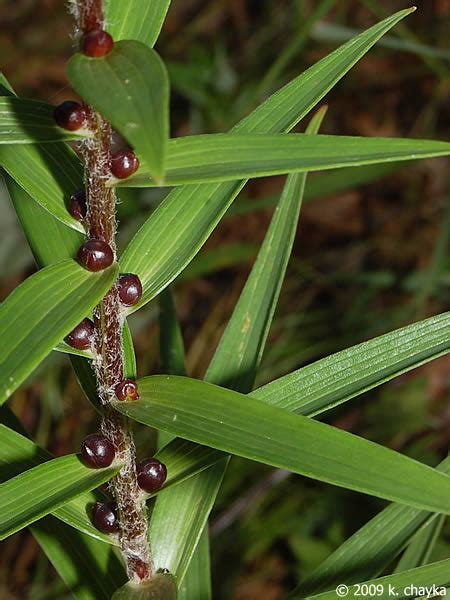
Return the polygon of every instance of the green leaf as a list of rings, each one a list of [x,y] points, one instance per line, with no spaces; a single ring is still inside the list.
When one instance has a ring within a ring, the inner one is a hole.
[[[251,391],[262,356],[295,238],[306,180],[306,175],[295,175],[287,178],[282,195],[251,272],[205,376],[205,380],[245,393]],[[321,110],[312,121],[307,133],[313,134],[317,132],[326,111]]]
[[[159,316],[160,330],[160,344],[161,366],[164,373],[179,375],[185,375],[186,373],[184,354],[184,345],[181,331],[176,316],[175,308],[172,294],[170,289],[165,289],[159,298],[159,302],[160,312]]]
[[[83,226],[70,215],[67,209],[66,204],[73,192],[83,188],[82,167],[74,152],[66,145],[59,143],[49,143],[45,144],[0,146],[0,166],[38,203],[61,222],[76,230],[84,233]]]
[[[348,585],[378,576],[399,554],[422,527],[427,527],[437,519],[438,515],[399,504],[391,504],[378,514],[343,543],[304,580],[289,596],[299,598],[329,590],[335,589],[338,584],[344,583]],[[450,458],[447,458],[436,468],[450,476]]]
[[[154,182],[145,166],[141,167],[135,175],[125,180],[112,179],[109,184],[130,187],[149,187],[157,185],[173,186],[193,183],[231,181],[241,177],[246,179],[297,172],[318,171],[344,167],[357,166],[450,155],[450,143],[440,141],[393,138],[373,138],[321,135],[312,137],[303,134],[253,135],[217,134],[182,137],[169,140],[166,174],[163,182]]]
[[[423,588],[427,587],[430,589],[434,586],[440,591],[439,596],[442,596],[445,592],[445,588],[450,585],[450,559],[448,559],[425,566],[400,573],[364,582],[351,587],[344,594],[346,598],[356,598],[367,597],[361,590],[361,585],[365,584],[378,587],[367,588],[363,587],[362,590],[369,589],[376,591],[376,597],[385,600],[389,600],[394,597],[400,600],[417,596],[424,597],[431,597],[428,592],[422,591],[416,591],[419,588]],[[321,600],[335,600],[339,596],[335,590],[314,596],[309,596],[306,598]],[[291,600],[299,600],[305,596],[295,595]],[[411,586],[415,586],[415,590]],[[436,597],[434,593],[432,597]]]
[[[192,557],[197,547],[222,481],[224,473],[224,460],[220,460],[216,465],[194,477],[190,478],[181,485],[164,493],[156,503],[152,513],[150,525],[150,534],[152,542],[153,558],[156,568],[165,568],[177,576],[178,583],[183,580]],[[192,510],[192,506],[196,506],[196,511]]]
[[[104,11],[105,15],[106,29],[111,35],[115,41],[126,39],[138,40],[150,46],[154,45],[158,37],[170,4],[170,0],[154,0],[142,4],[142,0],[127,0],[126,2],[115,0],[104,0]]]
[[[156,457],[164,463],[168,470],[168,478],[162,491],[167,498],[169,494],[169,488],[180,483],[214,464],[222,459],[222,454],[212,449],[206,449],[198,445],[185,440],[177,439],[174,443],[167,446],[157,453]],[[26,437],[4,425],[0,425],[0,481],[4,481],[38,465],[53,459],[51,454],[34,443]],[[94,528],[88,516],[90,507],[94,504],[97,499],[93,494],[83,494],[53,512],[54,516],[82,532],[109,544],[117,544],[116,540],[110,536],[105,535]],[[11,413],[6,413],[7,421],[3,412],[1,420],[11,426],[9,422]],[[1,407],[4,412],[6,407]]]
[[[211,600],[212,596],[210,570],[210,564],[209,541],[207,529],[205,529],[202,534],[199,542],[191,560],[185,576],[181,583],[178,594],[178,600],[190,600],[194,598],[197,600]]]
[[[14,414],[5,406],[1,406],[1,413],[2,421],[15,429],[10,429],[0,424],[0,483],[16,476],[25,471],[54,458],[51,454],[37,445],[23,435],[22,427],[17,428],[17,424],[10,421]],[[100,498],[91,493],[84,493],[64,505],[53,513],[55,517],[88,535],[109,544],[119,544],[116,540],[98,531],[92,524],[88,516],[91,506]],[[16,432],[18,428],[21,433]]]
[[[137,378],[137,369],[135,351],[132,337],[130,329],[128,324],[126,320],[125,320],[123,325],[122,336],[123,357],[124,367],[124,378],[135,379]]]
[[[270,383],[250,394],[263,402],[305,415],[313,416],[344,402],[397,376],[445,354],[450,351],[450,311],[391,332],[324,358]]]
[[[64,225],[40,205],[21,187],[8,175],[4,173],[5,182],[17,215],[28,241],[38,266],[48,266],[68,258],[74,258],[85,238],[83,234]]]
[[[340,486],[435,512],[450,513],[450,477],[436,471],[403,455],[346,432],[302,416],[294,415],[233,391],[193,379],[173,376],[155,376],[139,380],[140,400],[133,402],[114,402],[114,408],[132,419],[204,445]]]
[[[174,190],[154,212],[129,244],[121,260],[123,270],[137,273],[142,282],[144,291],[142,301],[135,306],[134,311],[153,298],[179,274],[198,252],[246,182],[238,181],[229,183],[192,185]],[[377,41],[385,33],[399,21],[414,10],[401,11],[379,23],[317,63],[271,97],[235,127],[234,132],[241,134],[273,134],[289,131],[300,121]],[[174,228],[174,222],[183,221],[183,227]]]
[[[115,44],[114,49],[102,59],[91,58],[79,53],[72,57],[68,65],[68,77],[75,90],[91,105],[106,117],[142,158],[145,162],[149,172],[156,181],[161,181],[164,175],[166,150],[169,133],[169,80],[164,64],[156,52],[141,42],[133,41],[122,41]]]
[[[0,501],[2,508],[0,516],[0,540],[4,539],[51,512],[56,510],[73,498],[87,491],[94,489],[112,478],[118,471],[121,465],[104,469],[91,469],[83,465],[78,456],[70,455],[48,461],[20,474],[0,485]]]
[[[128,580],[122,564],[112,547],[83,534],[49,516],[31,526],[31,532],[62,579],[77,600],[109,600],[116,589]]]
[[[129,582],[113,594],[111,600],[177,600],[177,593],[175,579],[171,574],[161,573],[157,573],[149,582],[138,584]]]
[[[437,515],[435,519],[430,519],[428,523],[414,536],[401,558],[394,572],[398,573],[427,564],[433,551],[446,519],[446,515]]]
[[[53,115],[54,108],[46,103],[9,96],[0,98],[0,144],[26,144],[40,142],[52,142],[64,140],[76,140],[87,135],[86,131],[69,132],[56,126]]]
[[[1,372],[0,393],[0,404],[6,400],[32,372],[54,347],[60,341],[89,313],[106,293],[114,282],[118,271],[117,264],[99,273],[91,273],[72,260],[67,260],[43,269],[23,282],[0,306],[0,328],[2,332],[2,344],[0,348],[0,368]]]

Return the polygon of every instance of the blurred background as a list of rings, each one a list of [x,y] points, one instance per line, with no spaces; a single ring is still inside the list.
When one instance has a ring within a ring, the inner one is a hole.
[[[294,250],[258,381],[259,385],[328,354],[449,308],[449,254],[450,216],[448,159],[343,170],[310,176]],[[167,62],[172,82],[172,136],[225,131],[274,91],[357,32],[411,3],[400,0],[174,0],[157,48]],[[210,523],[215,600],[276,600],[386,504],[381,501],[239,459],[233,459]],[[327,97],[329,110],[321,132],[333,134],[450,139],[450,0],[418,0],[418,9],[371,51]],[[281,177],[254,180],[244,190],[204,248],[175,284],[174,291],[186,346],[189,374],[201,378],[241,291],[283,185]],[[324,420],[433,465],[446,455],[450,439],[450,360],[444,357],[328,413]],[[20,95],[56,104],[75,95],[67,86],[65,64],[72,51],[72,22],[61,0],[3,0],[0,5],[0,53],[3,71]],[[54,352],[9,403],[38,443],[59,455],[77,450],[84,435],[96,428],[96,417],[78,387],[66,356]],[[1,544],[0,595],[2,599],[64,599],[70,597],[29,533],[24,532]],[[36,268],[3,187],[0,192],[0,300]],[[140,376],[159,372],[157,304],[153,303],[132,317]],[[167,192],[143,190],[124,195],[119,210],[122,248]],[[447,523],[436,546],[434,560],[450,556],[450,528]],[[138,432],[138,437],[148,455],[153,441]]]

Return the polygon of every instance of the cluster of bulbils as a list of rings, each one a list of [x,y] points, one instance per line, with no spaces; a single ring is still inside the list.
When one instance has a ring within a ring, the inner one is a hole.
[[[91,434],[83,442],[81,448],[81,457],[85,465],[91,468],[101,469],[110,466],[115,458],[115,447],[109,439],[102,434]],[[89,239],[80,248],[77,254],[77,261],[89,271],[96,272],[107,268],[114,262],[114,252],[105,241],[98,239]],[[153,493],[159,490],[166,480],[167,472],[165,465],[155,458],[149,458],[136,465],[138,486],[146,493]],[[66,101],[54,109],[54,117],[58,126],[70,131],[80,130],[86,123],[87,116],[85,107],[76,102]],[[81,39],[81,49],[86,56],[97,58],[102,57],[112,51],[114,44],[113,40],[107,32],[100,30],[91,30]],[[110,534],[118,532],[119,527],[116,504],[96,502],[92,512],[92,520],[96,528],[103,533]],[[135,305],[142,297],[142,286],[138,275],[127,273],[120,276],[117,283],[118,294],[121,304],[127,307]],[[123,179],[132,175],[139,168],[139,161],[130,149],[113,154],[111,161],[111,172],[117,179]],[[68,334],[64,341],[72,347],[79,350],[91,349],[94,333],[94,323],[86,318]],[[83,223],[87,214],[87,204],[84,190],[79,190],[70,197],[69,212],[77,220]],[[139,399],[138,387],[135,381],[125,378],[115,389],[116,398],[120,401],[134,401]]]

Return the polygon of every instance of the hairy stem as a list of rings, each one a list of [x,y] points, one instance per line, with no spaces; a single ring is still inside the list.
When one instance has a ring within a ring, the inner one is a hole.
[[[154,570],[151,560],[148,539],[148,524],[145,501],[137,483],[134,442],[126,419],[111,408],[110,403],[114,397],[114,390],[124,377],[122,342],[123,312],[119,301],[117,286],[114,286],[96,308],[94,314],[96,359],[94,363],[100,400],[104,407],[101,429],[103,433],[115,446],[117,459],[124,465],[111,484],[111,490],[117,502],[120,532],[120,546],[130,580],[138,582],[150,579]],[[85,181],[88,211],[87,220],[88,237],[104,240],[116,252],[116,198],[114,190],[106,187],[106,180],[110,177],[111,149],[111,125],[91,108],[87,107],[89,127],[94,135],[84,142],[81,149],[85,165]],[[81,33],[103,26],[102,0],[78,0],[77,24]]]

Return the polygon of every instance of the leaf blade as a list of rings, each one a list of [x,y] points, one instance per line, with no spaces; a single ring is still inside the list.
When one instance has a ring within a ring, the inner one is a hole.
[[[67,72],[70,81],[75,90],[110,122],[133,147],[135,152],[143,158],[150,173],[156,181],[161,181],[164,175],[166,151],[169,132],[169,80],[164,64],[155,51],[140,42],[127,40],[116,43],[112,51],[100,60],[91,58],[79,53],[74,55],[69,62]]]
[[[319,422],[275,408],[233,391],[193,379],[173,376],[154,376],[139,380],[140,400],[133,402],[114,402],[114,408],[129,417],[151,426],[168,431],[201,444],[330,483],[435,512],[450,513],[450,505],[444,490],[450,490],[450,477],[386,448]]]
[[[247,179],[293,173],[335,169],[444,156],[450,155],[450,143],[441,141],[394,138],[373,138],[325,135],[310,136],[302,134],[255,135],[213,134],[177,138],[169,140],[166,172],[163,184],[169,186],[177,186],[187,184],[230,181],[237,179]],[[151,187],[157,185],[144,165],[131,178],[123,180],[111,179],[110,184],[125,187]]]
[[[106,29],[116,41],[127,39],[137,40],[147,44],[152,47],[155,43],[162,27],[165,17],[170,5],[170,0],[154,0],[150,3],[142,4],[141,0],[127,0],[127,2],[118,2],[115,0],[105,0],[104,10],[105,14]]]
[[[140,303],[135,306],[134,311],[153,298],[173,280],[195,256],[245,184],[242,180],[230,183],[193,185],[174,190],[154,212],[137,233],[124,252],[121,262],[123,269],[138,274],[143,285],[144,294]],[[286,132],[299,122],[377,41],[398,22],[414,10],[408,9],[399,12],[374,26],[309,69],[275,94],[234,128],[234,133],[259,134],[269,134]],[[174,231],[173,222],[178,217],[184,226]],[[172,240],[168,248],[167,240]]]
[[[90,273],[72,260],[67,260],[43,269],[29,278],[17,288],[13,292],[0,306],[0,321],[4,343],[0,349],[0,362],[2,377],[0,384],[0,403],[4,402],[64,336],[68,334],[94,307],[105,294],[114,282],[118,268],[116,264],[101,273]]]
[[[68,455],[45,462],[22,473],[0,485],[0,500],[2,504],[2,512],[0,516],[0,539],[4,539],[37,520],[62,506],[70,500],[84,492],[92,490],[113,477],[118,471],[121,466],[98,470],[90,469],[82,464],[78,456],[74,455]],[[33,495],[28,492],[33,489]]]

